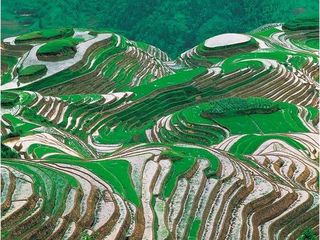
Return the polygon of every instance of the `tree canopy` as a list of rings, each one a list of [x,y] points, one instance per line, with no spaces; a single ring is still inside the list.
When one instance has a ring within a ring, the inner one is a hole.
[[[276,0],[233,0],[229,1],[221,0],[179,0],[175,1],[165,0],[155,0],[151,1],[143,0],[135,1],[123,0],[113,1],[89,0],[85,1],[79,0],[57,0],[53,1],[41,0],[26,1],[22,0],[3,1],[2,8],[2,38],[44,28],[61,27],[81,27],[99,29],[108,29],[120,33],[134,40],[146,42],[154,45],[169,53],[170,56],[175,57],[184,51],[212,36],[227,32],[246,32],[267,23],[274,22],[284,22],[305,15],[318,15],[319,6],[317,0],[290,0],[286,1]]]

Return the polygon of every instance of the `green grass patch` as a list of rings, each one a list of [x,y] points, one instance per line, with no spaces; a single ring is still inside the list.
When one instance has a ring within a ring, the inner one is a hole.
[[[143,51],[147,51],[150,45],[146,43],[142,42],[136,42],[138,48],[142,49]]]
[[[33,123],[27,122],[26,122],[22,119],[20,119],[20,118],[8,113],[2,115],[3,118],[10,123],[10,130],[17,136],[23,136],[28,134],[34,129],[39,127],[40,126]]]
[[[308,112],[307,120],[309,121],[315,119],[319,114],[319,110],[317,108],[309,106],[305,107],[307,108]]]
[[[305,44],[309,47],[315,49],[317,49],[318,51],[319,47],[319,39],[308,39],[310,40],[306,40]]]
[[[5,107],[10,107],[10,108],[15,106],[19,101],[19,95],[13,92],[6,91],[2,91],[1,94],[1,106],[7,108]]]
[[[215,101],[210,104],[210,109],[204,112],[209,116],[214,117],[230,116],[237,115],[251,114],[264,113],[271,113],[279,110],[279,109],[276,103],[269,99],[263,98],[254,97],[250,97],[245,99],[243,98],[228,98]]]
[[[82,41],[84,41],[82,39],[78,38],[64,38],[66,39],[61,39],[53,40],[45,44],[38,49],[37,54],[38,56],[45,55],[61,55],[66,56],[76,52],[76,48],[75,50],[76,45]]]
[[[193,78],[206,72],[205,68],[200,67],[190,70],[182,70],[177,72],[176,74],[163,77],[161,80],[152,82],[147,85],[144,85],[133,88],[129,88],[132,89],[129,91],[134,91],[135,95],[133,99],[134,100],[141,98],[155,91],[160,91],[170,87],[175,86],[189,82],[191,82]],[[125,89],[128,90],[130,89]]]
[[[1,158],[13,158],[15,159],[20,157],[17,151],[1,143]]]
[[[44,65],[32,65],[18,71],[19,76],[22,77],[27,77],[35,75],[45,74],[47,70],[47,67]]]
[[[225,99],[214,102],[209,105],[204,105],[204,110],[201,115],[205,118],[210,119],[216,123],[228,129],[231,134],[252,134],[257,133],[261,134],[276,133],[309,132],[309,131],[303,124],[298,116],[298,110],[296,106],[288,103],[274,102],[270,100],[261,98],[252,98],[244,99],[235,98],[231,99]]]
[[[17,64],[18,58],[14,56],[2,55],[1,58],[1,69],[2,73],[1,80],[1,84],[4,84],[10,82],[12,79],[11,73],[13,69],[13,67]]]
[[[317,233],[311,228],[306,228],[302,233],[297,239],[298,240],[317,240],[318,238]]]
[[[307,17],[297,18],[287,22],[283,25],[283,29],[292,31],[307,30],[315,30],[319,29],[319,20],[317,16],[309,16]]]
[[[169,158],[172,162],[172,166],[169,174],[165,181],[163,195],[165,198],[169,197],[176,185],[179,177],[184,176],[182,175],[191,169],[198,159],[207,159],[210,163],[210,167],[205,170],[207,177],[214,177],[219,168],[220,163],[218,158],[206,150],[204,149],[195,148],[189,147],[191,148],[172,146],[171,149],[162,152],[161,155],[164,158]]]
[[[251,34],[255,36],[255,35],[264,37],[268,38],[272,36],[274,34],[281,32],[279,29],[272,27],[271,28],[267,28],[262,30],[257,33]]]
[[[187,234],[188,238],[188,239],[193,240],[199,239],[198,238],[198,233],[201,226],[201,220],[199,219],[194,219],[194,221],[192,223],[191,227],[189,228],[190,230],[188,236]]]
[[[234,153],[232,154],[238,155],[240,154],[245,155],[252,154],[260,145],[269,140],[274,139],[280,140],[285,142],[293,147],[297,149],[304,150],[307,148],[300,143],[286,136],[276,135],[259,135],[251,134],[245,136],[240,139],[230,148],[229,152]]]
[[[42,41],[55,38],[66,37],[71,36],[74,34],[74,30],[71,28],[62,28],[58,29],[47,29],[40,31],[36,31],[29,33],[24,34],[19,36],[15,39],[15,42],[31,41],[42,40]]]
[[[131,179],[131,166],[127,161],[123,160],[107,160],[105,161],[78,162],[76,164],[85,168],[91,171],[111,186],[114,190],[116,192],[121,195],[124,199],[128,200],[137,206],[140,206],[140,201],[134,188]]]

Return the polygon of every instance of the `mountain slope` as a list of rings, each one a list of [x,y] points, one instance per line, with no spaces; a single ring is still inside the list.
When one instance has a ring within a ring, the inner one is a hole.
[[[2,239],[126,239],[284,239],[296,239],[308,233],[318,235],[319,188],[318,103],[319,78],[318,71],[318,24],[315,19],[282,23],[266,25],[247,34],[225,34],[212,37],[180,55],[176,60],[170,59],[167,54],[154,46],[129,40],[116,33],[87,31],[82,29],[50,29],[6,39],[2,42],[1,149],[2,154],[1,179]]]

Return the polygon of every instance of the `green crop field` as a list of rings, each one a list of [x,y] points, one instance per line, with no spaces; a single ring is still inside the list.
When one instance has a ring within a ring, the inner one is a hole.
[[[121,34],[109,31],[74,28],[45,29],[2,40],[1,75],[1,239],[164,239],[317,239],[319,223],[319,129],[319,58],[318,54],[319,24],[316,18],[303,18],[280,23],[267,24],[246,33],[226,33],[210,37],[184,52],[174,59],[157,47],[141,41],[134,41]]]

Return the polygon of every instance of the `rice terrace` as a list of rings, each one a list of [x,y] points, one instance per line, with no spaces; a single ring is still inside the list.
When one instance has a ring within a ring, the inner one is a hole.
[[[82,28],[48,28],[2,39],[1,47],[1,239],[8,239],[91,239],[146,239],[238,239],[319,239],[319,111],[319,19],[309,17],[278,23],[270,23],[244,33],[223,33],[209,38],[174,58],[157,47],[141,41],[134,41],[119,33]]]

